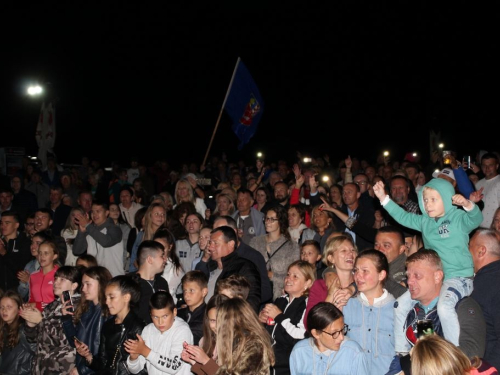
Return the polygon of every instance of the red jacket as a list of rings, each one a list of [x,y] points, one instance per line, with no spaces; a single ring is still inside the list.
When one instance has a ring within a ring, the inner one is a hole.
[[[44,306],[54,301],[55,298],[53,290],[54,281],[56,272],[59,267],[56,265],[51,271],[46,274],[44,274],[41,268],[37,271],[31,274],[29,282],[30,286],[30,297],[28,302],[31,303],[35,302],[37,310],[43,311]]]

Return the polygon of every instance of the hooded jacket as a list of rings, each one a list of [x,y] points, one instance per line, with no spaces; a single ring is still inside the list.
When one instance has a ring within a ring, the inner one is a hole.
[[[483,216],[478,206],[474,204],[470,211],[462,210],[452,204],[452,198],[455,193],[453,186],[446,180],[439,178],[433,178],[418,192],[418,202],[423,215],[418,215],[407,212],[390,199],[383,205],[387,212],[399,223],[407,227],[421,232],[425,248],[435,250],[439,255],[442,261],[446,279],[458,277],[472,277],[474,273],[472,258],[468,249],[469,233],[481,224]],[[443,217],[432,218],[428,215],[423,202],[423,193],[426,188],[431,188],[437,191],[441,196],[445,211]]]
[[[347,336],[358,343],[359,343],[365,353],[369,367],[373,374],[385,374],[388,370],[395,353],[394,344],[394,297],[384,289],[384,293],[381,297],[376,299],[373,305],[369,305],[368,301],[359,294],[355,298],[351,298],[343,309],[344,321],[349,327]]]

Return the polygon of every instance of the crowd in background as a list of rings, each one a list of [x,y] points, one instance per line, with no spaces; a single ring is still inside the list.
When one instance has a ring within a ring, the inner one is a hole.
[[[0,374],[50,373],[67,374],[115,373],[278,374],[494,374],[500,366],[500,290],[485,287],[500,281],[500,185],[498,153],[479,150],[471,159],[434,152],[425,166],[411,152],[398,162],[381,155],[371,162],[347,156],[334,166],[327,155],[307,160],[298,152],[294,161],[256,159],[254,164],[213,156],[206,165],[182,164],[173,168],[165,159],[149,167],[133,156],[127,165],[114,164],[109,171],[97,161],[83,156],[80,165],[64,168],[50,155],[45,166],[39,166],[26,157],[16,174],[0,176],[0,311]],[[420,321],[430,321],[433,334],[446,340],[420,336]]]

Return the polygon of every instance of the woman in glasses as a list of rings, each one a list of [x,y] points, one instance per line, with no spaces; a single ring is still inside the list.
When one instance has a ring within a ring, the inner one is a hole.
[[[355,375],[375,374],[369,368],[366,356],[359,344],[345,336],[349,328],[344,322],[344,317],[341,311],[329,302],[321,302],[312,308],[307,318],[308,331],[311,337],[300,341],[294,346],[290,358],[290,369],[292,375],[307,374],[344,375],[350,374]]]
[[[394,306],[395,298],[383,287],[387,278],[389,267],[386,256],[380,251],[372,249],[361,252],[357,257],[353,269],[354,279],[359,292],[355,298],[351,298],[343,308],[343,312],[345,316],[345,321],[349,327],[347,334],[350,338],[358,342],[366,353],[369,366],[373,374],[387,374],[391,361],[395,355],[394,342]]]
[[[267,266],[269,279],[271,280],[273,292],[273,302],[284,294],[284,280],[287,273],[288,266],[293,262],[300,259],[300,249],[297,243],[291,240],[290,234],[288,230],[288,216],[287,211],[282,205],[275,205],[266,212],[264,219],[265,228],[267,233],[264,235],[252,238],[249,245],[259,251],[264,257]]]

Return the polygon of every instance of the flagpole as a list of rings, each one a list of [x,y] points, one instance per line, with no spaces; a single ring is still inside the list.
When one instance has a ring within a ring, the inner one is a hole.
[[[210,142],[203,161],[202,166],[205,166],[206,161],[213,142],[214,137],[218,127],[223,111],[229,94],[232,87],[233,82],[239,63],[241,59],[238,57],[228,88],[225,97],[215,125],[214,131],[213,131]]]

